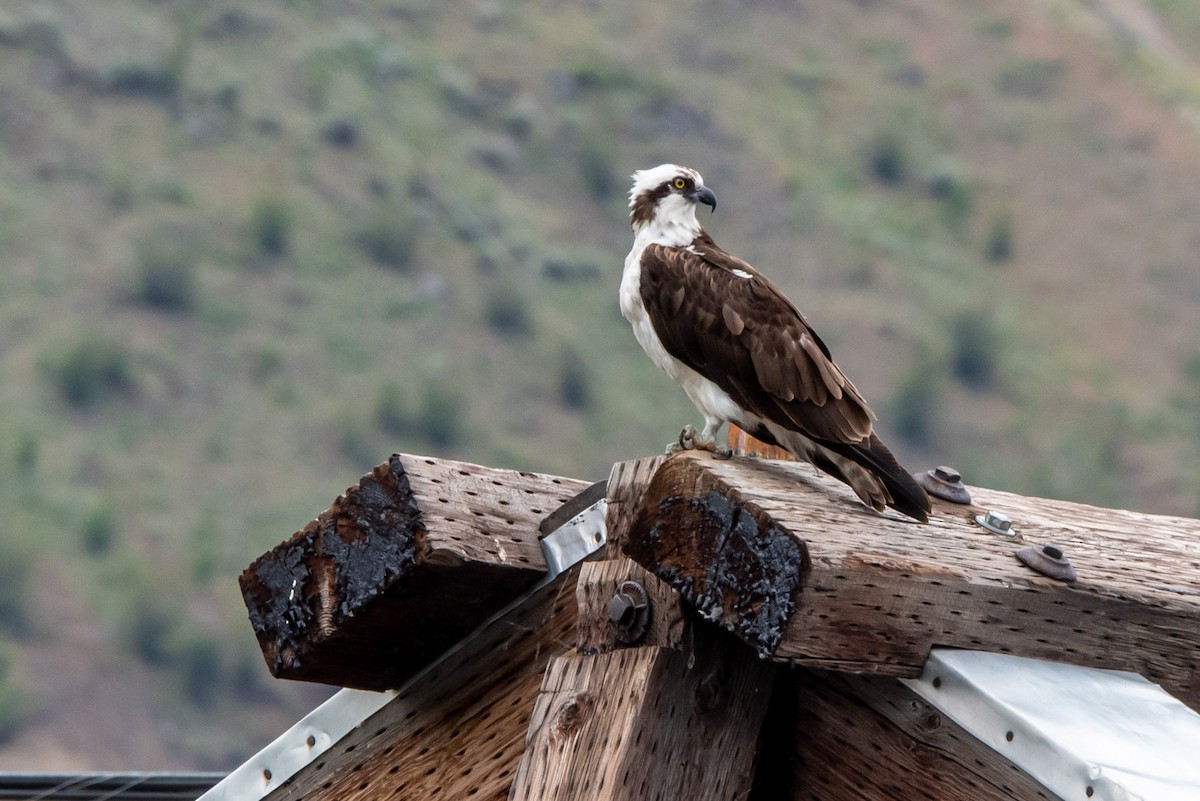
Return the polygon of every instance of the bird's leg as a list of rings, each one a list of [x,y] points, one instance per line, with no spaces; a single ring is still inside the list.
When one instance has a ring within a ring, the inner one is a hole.
[[[666,454],[672,454],[698,447],[696,441],[699,434],[693,426],[689,424],[684,426],[681,430],[677,441],[668,444],[666,450]]]
[[[718,445],[716,434],[717,430],[724,423],[720,419],[707,419],[703,430],[698,432],[691,424],[687,425],[681,430],[678,440],[667,445],[667,453],[672,454],[687,450],[697,449],[710,451],[716,459],[729,459],[732,455],[732,449]]]
[[[697,446],[711,452],[716,459],[728,459],[732,457],[732,449],[718,444],[717,432],[725,421],[719,419],[706,417],[706,422],[703,430],[697,439]]]

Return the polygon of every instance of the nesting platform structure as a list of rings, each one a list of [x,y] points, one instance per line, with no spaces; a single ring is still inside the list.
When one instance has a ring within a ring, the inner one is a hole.
[[[982,651],[1141,674],[1193,709],[1200,708],[1200,523],[971,488],[974,506],[937,502],[928,526],[863,508],[849,490],[802,464],[749,458],[721,461],[697,452],[618,463],[603,490],[575,480],[399,454],[377,468],[305,528],[248,567],[240,580],[252,624],[274,675],[350,687],[212,790],[208,799],[377,799],[964,799],[1103,798],[1105,784],[1094,776],[1068,777],[1052,788],[1013,761],[1025,732],[1006,731],[1010,755],[938,710],[939,675],[921,677],[934,648]],[[1078,572],[1070,583],[1040,575],[1015,557],[1017,550],[1055,544]],[[1002,511],[1013,520],[1014,537],[988,532],[974,521],[987,510]],[[558,542],[573,536],[574,557]]]

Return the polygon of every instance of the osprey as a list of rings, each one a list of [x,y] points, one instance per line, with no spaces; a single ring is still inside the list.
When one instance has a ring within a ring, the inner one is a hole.
[[[670,164],[634,173],[630,201],[634,245],[626,259],[620,289],[620,307],[642,347],[655,364],[678,382],[706,421],[701,432],[687,425],[670,449],[703,448],[727,458],[730,450],[719,446],[715,437],[720,426],[731,421],[762,441],[782,447],[849,485],[863,502],[878,512],[889,506],[924,523],[931,505],[928,496],[873,432],[874,413],[852,383],[833,362],[829,351],[798,309],[761,272],[718,247],[696,219],[697,203],[716,208],[715,196],[695,170]]]

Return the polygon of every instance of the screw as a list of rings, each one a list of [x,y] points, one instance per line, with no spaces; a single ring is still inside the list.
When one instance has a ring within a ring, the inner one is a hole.
[[[1052,544],[1045,544],[1042,548],[1042,553],[1054,561],[1061,561],[1063,558],[1063,551],[1058,547]]]
[[[1008,537],[1015,537],[1017,532],[1012,529],[1012,521],[1008,516],[1000,512],[988,510],[985,515],[977,515],[975,518],[976,523],[987,530]]]

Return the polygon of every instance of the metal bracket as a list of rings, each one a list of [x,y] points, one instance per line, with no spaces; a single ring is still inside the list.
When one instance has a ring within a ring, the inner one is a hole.
[[[1137,674],[1043,661],[1004,654],[933,648],[920,679],[901,679],[919,696],[1022,769],[1060,798],[1099,801],[1171,801],[1200,798],[1200,717],[1180,701]]]
[[[552,579],[571,566],[593,554],[606,544],[606,530],[605,525],[607,480],[596,483],[562,506],[543,521],[541,527],[544,532],[549,529],[549,533],[544,533],[540,540],[548,571],[548,577]]]

